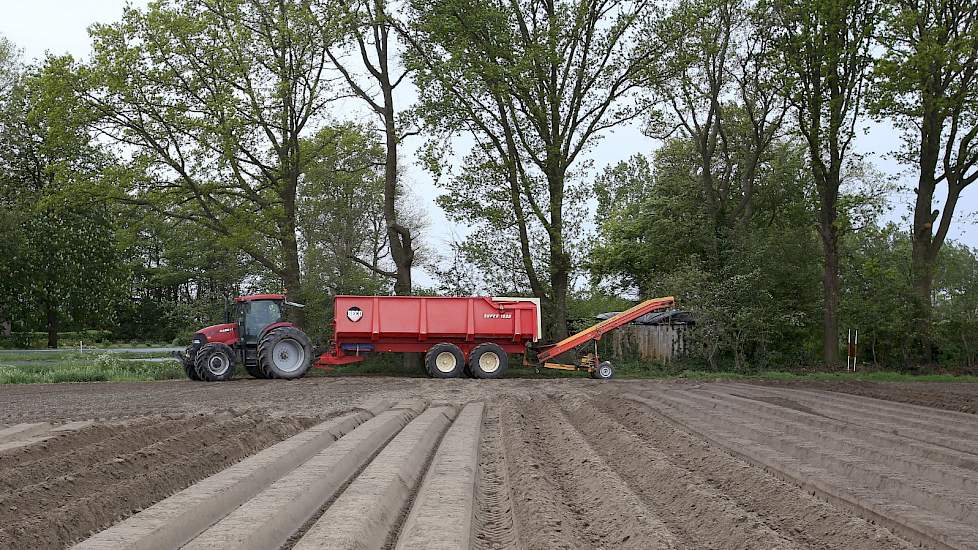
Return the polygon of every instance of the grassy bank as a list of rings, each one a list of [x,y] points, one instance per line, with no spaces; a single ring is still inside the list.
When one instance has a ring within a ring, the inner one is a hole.
[[[87,354],[75,354],[62,359],[30,361],[26,364],[12,365],[5,362],[13,360],[0,356],[0,384],[56,383],[73,382],[125,381],[139,381],[177,379],[185,376],[181,367],[177,361],[152,362],[127,360],[114,354],[106,354],[94,356]]]

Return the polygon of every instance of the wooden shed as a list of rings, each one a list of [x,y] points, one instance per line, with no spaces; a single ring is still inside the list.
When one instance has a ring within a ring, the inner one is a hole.
[[[693,321],[687,312],[676,310],[650,313],[611,333],[605,337],[603,352],[618,360],[640,360],[655,361],[667,363],[686,354],[686,334]],[[616,312],[607,312],[595,317],[599,319],[606,319],[616,314]]]

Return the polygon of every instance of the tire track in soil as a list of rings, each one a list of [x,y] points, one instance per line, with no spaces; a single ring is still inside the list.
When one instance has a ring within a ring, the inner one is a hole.
[[[687,548],[675,536],[604,462],[567,420],[551,399],[516,403],[512,414],[505,416],[509,428],[505,433],[510,447],[506,453],[515,459],[510,463],[510,474],[513,480],[521,533],[527,548],[609,548],[632,549]]]
[[[490,405],[483,420],[480,455],[479,474],[477,478],[475,512],[472,529],[472,548],[479,550],[523,550],[515,516],[515,510],[512,497],[512,486],[507,468],[508,460],[503,439],[499,407]]]
[[[790,538],[803,547],[815,549],[888,550],[917,548],[914,544],[898,537],[888,530],[852,515],[848,510],[838,508],[741,460],[687,432],[676,428],[650,408],[621,398],[604,396],[593,400],[596,407],[633,433],[640,439],[665,454],[672,463],[697,474],[718,493],[725,495],[746,510],[752,511],[772,529]]]
[[[308,427],[316,420],[309,418],[272,418],[262,415],[250,415],[238,418],[216,421],[82,470],[77,476],[67,475],[55,481],[33,485],[30,491],[21,491],[16,505],[5,501],[1,506],[0,548],[27,548],[36,549],[59,548],[108,526],[272,444],[291,436]]]
[[[698,549],[735,550],[762,548],[773,550],[795,550],[804,547],[795,541],[773,530],[761,517],[713,489],[701,476],[675,465],[663,454],[643,441],[603,413],[594,410],[588,405],[564,411],[567,418],[629,486],[651,509],[655,510],[673,532],[683,534],[682,538]]]
[[[80,437],[65,440],[69,447],[59,454],[49,454],[33,460],[25,461],[5,471],[0,481],[0,505],[14,491],[29,485],[66,475],[88,471],[91,466],[122,455],[127,454],[166,438],[195,429],[206,423],[208,419],[203,414],[184,419],[171,419],[161,418],[155,421],[143,422],[136,426],[122,426],[111,435],[89,442],[83,433]],[[77,443],[70,447],[72,440]]]

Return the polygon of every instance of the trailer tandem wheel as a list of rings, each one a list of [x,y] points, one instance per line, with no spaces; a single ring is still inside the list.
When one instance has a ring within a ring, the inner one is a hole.
[[[469,357],[468,367],[473,376],[477,378],[490,379],[502,378],[508,367],[508,355],[502,347],[493,343],[484,343],[473,349]]]
[[[462,375],[465,363],[464,354],[458,346],[450,343],[440,343],[431,347],[425,355],[425,367],[430,377],[439,378],[456,378]]]

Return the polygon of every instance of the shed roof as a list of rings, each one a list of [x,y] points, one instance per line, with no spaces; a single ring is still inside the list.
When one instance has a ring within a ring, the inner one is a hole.
[[[651,312],[637,318],[629,324],[642,325],[684,324],[693,324],[694,322],[691,315],[687,312],[673,309],[671,310]],[[621,312],[607,312],[596,315],[595,319],[604,320],[611,318]]]

